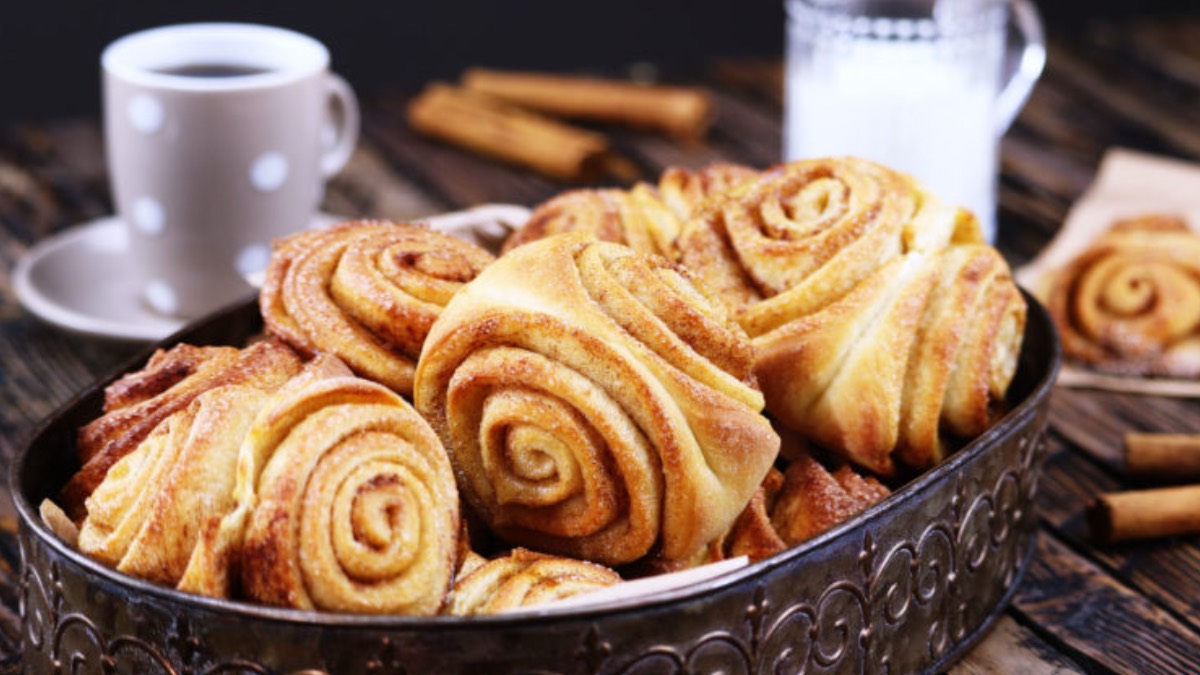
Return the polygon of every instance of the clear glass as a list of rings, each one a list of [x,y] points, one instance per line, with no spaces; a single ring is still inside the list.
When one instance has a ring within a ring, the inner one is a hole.
[[[785,160],[855,154],[915,176],[944,200],[965,206],[977,214],[989,239],[994,239],[999,139],[1025,101],[1042,68],[1044,53],[1040,22],[1028,0],[823,0],[787,0],[788,20],[785,138]],[[1005,81],[1010,6],[1024,42],[1011,76]]]

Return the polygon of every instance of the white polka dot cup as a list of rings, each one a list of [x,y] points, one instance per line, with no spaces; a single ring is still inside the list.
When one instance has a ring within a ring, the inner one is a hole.
[[[152,29],[122,37],[103,52],[105,136],[115,210],[130,232],[130,275],[137,275],[144,302],[161,314],[187,318],[200,316],[254,292],[246,280],[266,268],[272,240],[308,227],[316,217],[326,181],[346,163],[357,141],[359,122],[357,102],[347,83],[329,71],[329,51],[315,39],[285,29],[247,24],[183,24]]]

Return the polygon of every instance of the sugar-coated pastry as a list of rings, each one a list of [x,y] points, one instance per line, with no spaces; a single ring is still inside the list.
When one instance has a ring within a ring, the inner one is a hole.
[[[239,456],[235,497],[238,504],[222,524],[223,536],[212,556],[219,559],[221,550],[236,551],[242,591],[249,598],[266,604],[352,613],[430,615],[441,608],[458,562],[460,524],[458,495],[449,461],[437,435],[406,401],[382,385],[349,375],[318,362],[319,373],[310,371],[284,386],[265,406],[250,429]]]
[[[977,220],[963,209],[946,205],[910,177],[874,163],[854,158],[827,158],[782,164],[704,204],[686,225],[679,239],[681,262],[724,302],[753,340],[757,356],[755,372],[765,394],[767,411],[789,428],[868,469],[886,475],[894,472],[896,458],[919,470],[938,462],[954,444],[981,433],[993,420],[1015,370],[1026,310],[1004,260],[982,241]]]
[[[784,480],[783,474],[773,467],[744,510],[734,522],[729,531],[711,543],[703,562],[711,562],[744,556],[751,562],[756,562],[786,550],[787,544],[779,535],[770,521],[770,511]]]
[[[244,384],[269,392],[298,372],[302,365],[300,357],[291,349],[279,342],[268,340],[240,349],[232,347],[200,347],[184,344],[156,352],[142,369],[120,378],[107,388],[103,415],[80,429],[77,441],[77,450],[83,466],[62,489],[60,496],[64,509],[77,521],[85,516],[84,502],[114,464],[137,447],[164,419],[185,408],[202,393],[219,386]]]
[[[411,393],[413,371],[427,332],[441,309],[461,286],[472,279],[494,259],[487,251],[471,243],[420,225],[379,221],[349,221],[326,229],[305,231],[281,240],[275,244],[260,296],[260,305],[266,327],[274,334],[308,357],[318,352],[332,353],[347,363],[357,374],[381,383],[406,396]]]
[[[1164,376],[1200,380],[1200,235],[1175,216],[1150,214],[1118,222],[1062,269],[1053,273],[1046,304],[1058,326],[1065,356],[1096,370],[1131,376]]]
[[[811,313],[844,294],[887,261],[909,250],[932,250],[954,242],[983,242],[977,221],[965,210],[944,204],[912,178],[872,162],[851,158],[831,158],[799,161],[781,165],[707,202],[688,222],[679,238],[680,261],[727,304],[752,337],[783,324],[794,316]]]
[[[182,583],[200,539],[216,528],[234,505],[233,490],[239,449],[253,419],[270,394],[245,384],[212,388],[196,397],[189,405],[166,418],[138,447],[117,462],[87,500],[87,516],[81,526],[77,543],[80,551],[122,572],[163,585],[204,593],[209,587],[222,589],[212,594],[223,595],[225,584],[191,586]]]
[[[662,257],[640,254],[626,247],[574,233],[553,236],[511,250],[453,299],[432,329],[418,367],[414,401],[448,446],[465,500],[499,537],[520,546],[612,565],[628,563],[653,551],[669,560],[686,560],[729,527],[754,493],[778,452],[779,440],[762,413],[763,399],[752,378],[753,354],[746,336],[685,272]]]
[[[620,575],[608,568],[591,562],[555,556],[518,548],[505,555],[489,560],[478,558],[457,578],[445,613],[456,616],[498,614],[536,606],[612,586],[622,581]]]
[[[865,468],[882,475],[893,475],[897,458],[920,470],[935,464],[948,453],[949,439],[971,438],[983,432],[993,421],[1015,371],[1027,310],[1003,259],[990,246],[962,245],[925,253],[915,251],[893,259],[836,301],[814,313],[799,317],[754,339],[757,356],[756,371],[771,411],[783,424]]]
[[[789,466],[771,507],[771,522],[775,530],[787,546],[794,546],[827,530],[878,502],[890,494],[888,488],[874,478],[857,473],[847,464],[831,472],[808,454],[797,457]]]
[[[678,257],[676,242],[684,223],[705,200],[759,174],[754,170],[737,164],[715,163],[697,171],[673,166],[664,171],[657,185],[639,183],[630,189],[576,189],[559,194],[535,208],[528,222],[506,240],[503,248],[505,252],[525,243],[568,231],[585,231],[599,239],[628,246],[640,252],[659,254],[673,260]]]

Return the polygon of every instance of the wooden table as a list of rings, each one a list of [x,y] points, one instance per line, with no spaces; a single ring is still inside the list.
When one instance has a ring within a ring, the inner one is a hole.
[[[1200,672],[1200,539],[1189,537],[1120,546],[1098,546],[1082,521],[1084,509],[1098,493],[1132,486],[1121,477],[1121,437],[1129,430],[1200,432],[1200,401],[1109,394],[1060,388],[1054,395],[1048,438],[1050,452],[1039,498],[1041,529],[1035,558],[1007,613],[953,672]],[[1090,183],[1104,149],[1118,145],[1200,161],[1200,19],[1122,24],[1098,23],[1051,36],[1048,69],[1027,107],[1003,142],[999,246],[1014,265],[1027,261],[1050,239],[1072,203]],[[9,277],[14,262],[34,241],[112,211],[97,119],[38,121],[0,131],[0,405],[0,460],[5,466],[35,424],[75,392],[140,351],[142,346],[77,337],[41,323],[18,306]],[[414,136],[402,119],[408,91],[363,93],[365,132],[356,156],[330,187],[324,208],[334,213],[402,219],[489,202],[532,205],[563,189],[559,184]],[[721,158],[763,166],[779,159],[781,113],[778,64],[724,62],[692,79],[712,87],[719,107],[715,128],[704,143],[685,147],[660,137],[630,132],[611,132],[620,147],[651,177],[670,164],[697,166]],[[7,492],[1,492],[0,509],[7,532],[0,541],[0,673],[18,669],[20,644],[14,569],[20,564],[11,533],[13,511]]]

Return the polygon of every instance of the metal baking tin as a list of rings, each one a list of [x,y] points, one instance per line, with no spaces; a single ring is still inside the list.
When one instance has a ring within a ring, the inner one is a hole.
[[[162,673],[194,675],[277,673],[292,675],[615,674],[929,672],[943,669],[968,649],[1004,608],[1029,565],[1036,532],[1035,499],[1044,451],[1041,439],[1061,352],[1046,312],[1028,295],[1030,309],[1018,372],[1010,391],[1012,407],[1003,419],[969,445],[873,507],[816,538],[769,559],[689,587],[596,607],[472,618],[373,617],[296,611],[192,596],[127,577],[68,548],[43,525],[36,506],[78,469],[74,446],[76,429],[99,414],[105,380],[94,384],[47,420],[18,454],[10,470],[10,486],[19,512],[25,673]],[[193,325],[159,344],[239,344],[262,328],[257,306],[248,301]],[[148,353],[120,372],[139,367]]]

